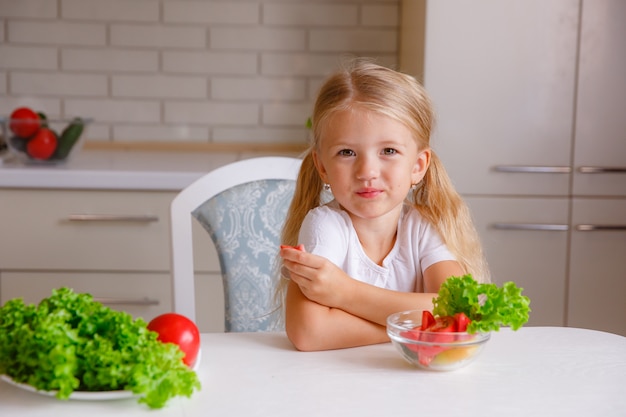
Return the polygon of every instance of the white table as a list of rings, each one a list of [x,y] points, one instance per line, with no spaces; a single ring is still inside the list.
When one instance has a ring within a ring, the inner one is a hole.
[[[132,399],[100,402],[62,401],[21,390],[5,383],[0,383],[0,416],[86,416],[93,417],[113,415],[134,416],[267,416],[276,417],[337,416],[376,417],[399,416],[599,416],[626,416],[626,338],[609,333],[571,328],[528,327],[515,332],[505,329],[493,334],[481,356],[471,365],[456,371],[439,373],[419,370],[406,363],[390,344],[323,352],[305,353],[295,351],[283,333],[254,333],[202,334],[203,357],[199,373],[203,388],[191,398],[175,398],[162,410],[151,410]]]

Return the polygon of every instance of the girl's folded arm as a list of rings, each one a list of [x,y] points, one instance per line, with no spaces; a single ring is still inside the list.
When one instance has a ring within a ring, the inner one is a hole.
[[[352,287],[341,292],[341,298],[340,305],[334,306],[364,319],[385,326],[387,317],[396,312],[407,310],[433,310],[432,300],[436,297],[441,285],[448,277],[464,275],[460,265],[455,261],[440,261],[430,266],[424,273],[424,287],[425,293],[403,292],[381,288],[355,280],[345,282]]]
[[[286,298],[286,333],[290,340],[299,351],[311,351],[337,349],[387,342],[389,341],[385,327],[358,317],[342,310],[325,306],[312,301],[305,297],[295,283],[290,281]]]

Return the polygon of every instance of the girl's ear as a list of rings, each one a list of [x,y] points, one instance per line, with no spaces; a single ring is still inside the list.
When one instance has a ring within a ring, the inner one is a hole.
[[[426,149],[419,153],[411,175],[412,184],[417,184],[423,179],[430,164],[431,156],[431,149]]]
[[[312,153],[313,161],[319,175],[323,182],[328,182],[327,179],[327,173],[325,168],[319,157],[317,150],[312,150]]]

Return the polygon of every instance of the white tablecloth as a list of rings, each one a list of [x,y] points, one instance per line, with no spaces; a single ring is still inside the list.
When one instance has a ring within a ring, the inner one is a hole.
[[[203,388],[191,398],[175,398],[162,410],[151,410],[132,399],[109,401],[61,401],[0,383],[0,416],[84,416],[95,417],[112,415],[137,416],[269,416],[273,417],[340,416],[480,416],[616,416],[626,416],[626,338],[613,334],[582,329],[547,327],[528,327],[515,332],[505,329],[495,333],[478,359],[465,368],[450,372],[432,372],[420,370],[404,362],[391,343],[351,349],[308,353],[295,351],[283,333],[235,333],[202,335],[202,363],[198,371]]]

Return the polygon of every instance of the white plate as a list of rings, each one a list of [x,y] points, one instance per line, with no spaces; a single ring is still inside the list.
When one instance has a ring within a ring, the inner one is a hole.
[[[125,390],[117,390],[115,391],[73,391],[68,398],[71,400],[96,401],[100,401],[124,399],[139,396],[131,391]],[[17,382],[7,375],[0,375],[0,379],[18,388],[31,392],[47,396],[56,396],[57,390],[47,391],[39,390],[30,385]],[[196,371],[199,367],[201,358],[201,350],[200,350],[195,364],[192,370]]]
[[[101,401],[99,400],[115,400],[119,399],[130,398],[136,395],[132,391],[122,390],[115,391],[100,391],[96,392],[82,391],[74,391],[70,394],[69,399],[74,400]],[[48,396],[56,396],[57,391],[46,391],[38,390],[30,385],[16,382],[10,377],[6,375],[0,375],[0,379],[12,385],[24,390]]]

